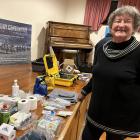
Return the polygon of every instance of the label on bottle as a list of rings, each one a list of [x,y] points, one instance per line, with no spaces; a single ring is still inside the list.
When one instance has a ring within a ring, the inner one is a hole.
[[[12,88],[12,95],[13,97],[17,97],[19,92],[19,86],[17,85],[13,85]]]

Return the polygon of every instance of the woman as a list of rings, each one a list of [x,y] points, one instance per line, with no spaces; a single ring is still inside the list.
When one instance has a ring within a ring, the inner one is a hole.
[[[98,140],[102,133],[105,131],[107,135],[107,140],[122,140],[126,137],[138,137],[140,133],[140,44],[133,35],[138,28],[140,24],[140,15],[139,11],[135,8],[131,6],[125,6],[115,10],[110,16],[108,21],[112,37],[106,38],[102,40],[96,45],[94,61],[93,70],[93,77],[87,85],[83,88],[79,97],[82,100],[88,93],[93,92],[90,103],[89,108],[87,115],[87,122],[83,132],[82,140]]]

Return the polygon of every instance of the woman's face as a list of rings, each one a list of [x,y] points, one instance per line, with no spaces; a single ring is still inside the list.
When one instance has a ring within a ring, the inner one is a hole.
[[[116,16],[114,20],[111,28],[112,40],[117,43],[123,42],[128,40],[132,37],[131,36],[134,32],[133,24],[134,22],[133,18],[128,15],[129,14],[126,14],[122,15]]]

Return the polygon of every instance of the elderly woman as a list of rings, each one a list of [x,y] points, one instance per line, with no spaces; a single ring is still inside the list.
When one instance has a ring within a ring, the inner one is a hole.
[[[96,45],[94,61],[93,70],[93,77],[87,85],[82,89],[79,99],[83,99],[86,95],[92,91],[91,99],[87,115],[87,122],[82,135],[82,140],[98,140],[102,133],[105,131],[107,135],[106,140],[122,140],[126,137],[138,137],[140,133],[140,44],[133,35],[138,28],[140,24],[140,14],[138,10],[134,7],[130,6],[125,6],[115,10],[110,16],[108,21],[111,33],[111,37],[106,38],[102,40]]]

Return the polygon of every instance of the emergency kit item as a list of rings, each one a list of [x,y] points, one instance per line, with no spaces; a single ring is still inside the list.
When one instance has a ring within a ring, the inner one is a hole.
[[[56,115],[64,117],[71,116],[73,112],[71,111],[58,111]]]
[[[17,112],[17,103],[20,98],[18,97],[11,97],[10,95],[10,97],[7,95],[0,95],[0,102],[1,100],[0,105],[0,111],[3,107],[3,105],[7,105],[9,109],[10,114],[15,114],[13,113]]]
[[[47,94],[47,86],[45,80],[45,75],[41,75],[43,76],[38,76],[36,79],[33,92],[35,94],[39,94],[43,96],[46,96]]]
[[[21,129],[22,131],[22,127],[25,127],[23,126],[28,125],[31,120],[31,113],[19,112],[16,113],[11,116],[10,117],[10,124],[12,125],[17,129]]]
[[[16,138],[16,131],[14,130],[14,126],[12,126],[8,124],[3,123],[0,127],[0,140],[15,140]]]
[[[77,67],[74,63],[74,59],[64,59],[64,62],[63,63],[59,65],[59,67],[60,69],[62,65],[63,67],[62,66],[63,69],[61,70],[64,70],[62,71],[68,74],[73,74],[75,69],[77,69]]]
[[[48,101],[47,99],[45,103],[44,101],[44,109],[47,109],[49,105],[49,107],[54,107],[56,110],[65,109],[66,107],[59,103],[57,103],[53,100],[48,99]]]
[[[18,82],[18,80],[14,80],[14,84],[12,86],[12,95],[13,97],[17,97],[19,92],[19,86],[17,82]]]
[[[29,131],[22,136],[17,139],[18,140],[47,140],[45,135],[41,132],[34,130],[30,131]]]
[[[34,110],[37,109],[37,97],[33,96],[27,96],[27,100],[29,101],[30,110]]]
[[[30,111],[30,105],[29,100],[25,99],[22,99],[18,101],[18,111],[24,112],[27,113]]]
[[[49,78],[50,80],[50,77],[52,77],[51,84],[50,88],[52,89],[54,88],[54,84],[58,85],[67,86],[71,86],[77,78],[77,75],[71,75],[70,73],[71,77],[69,78],[68,79],[66,75],[65,77],[63,72],[63,78],[62,76],[61,78],[62,74],[59,73],[59,71],[57,59],[51,46],[50,49],[50,54],[46,54],[43,58],[46,71],[47,75],[45,79],[47,82]],[[69,73],[68,74],[69,76]],[[48,88],[49,90],[49,87]]]
[[[58,127],[60,124],[62,120],[63,119],[57,116],[54,116],[53,113],[50,117],[50,115],[48,116],[46,115],[48,114],[44,115],[44,117],[39,120],[37,126],[37,130],[44,132],[47,139],[50,140],[54,140],[54,138],[56,135],[58,128]]]
[[[10,113],[8,104],[3,104],[2,108],[0,110],[0,124],[5,123],[9,123],[10,115]]]
[[[73,91],[66,90],[58,88],[54,88],[56,89],[52,89],[54,90],[49,93],[51,94],[48,94],[48,97],[53,98],[59,98],[70,101],[72,103],[78,102],[77,101],[77,93]]]

